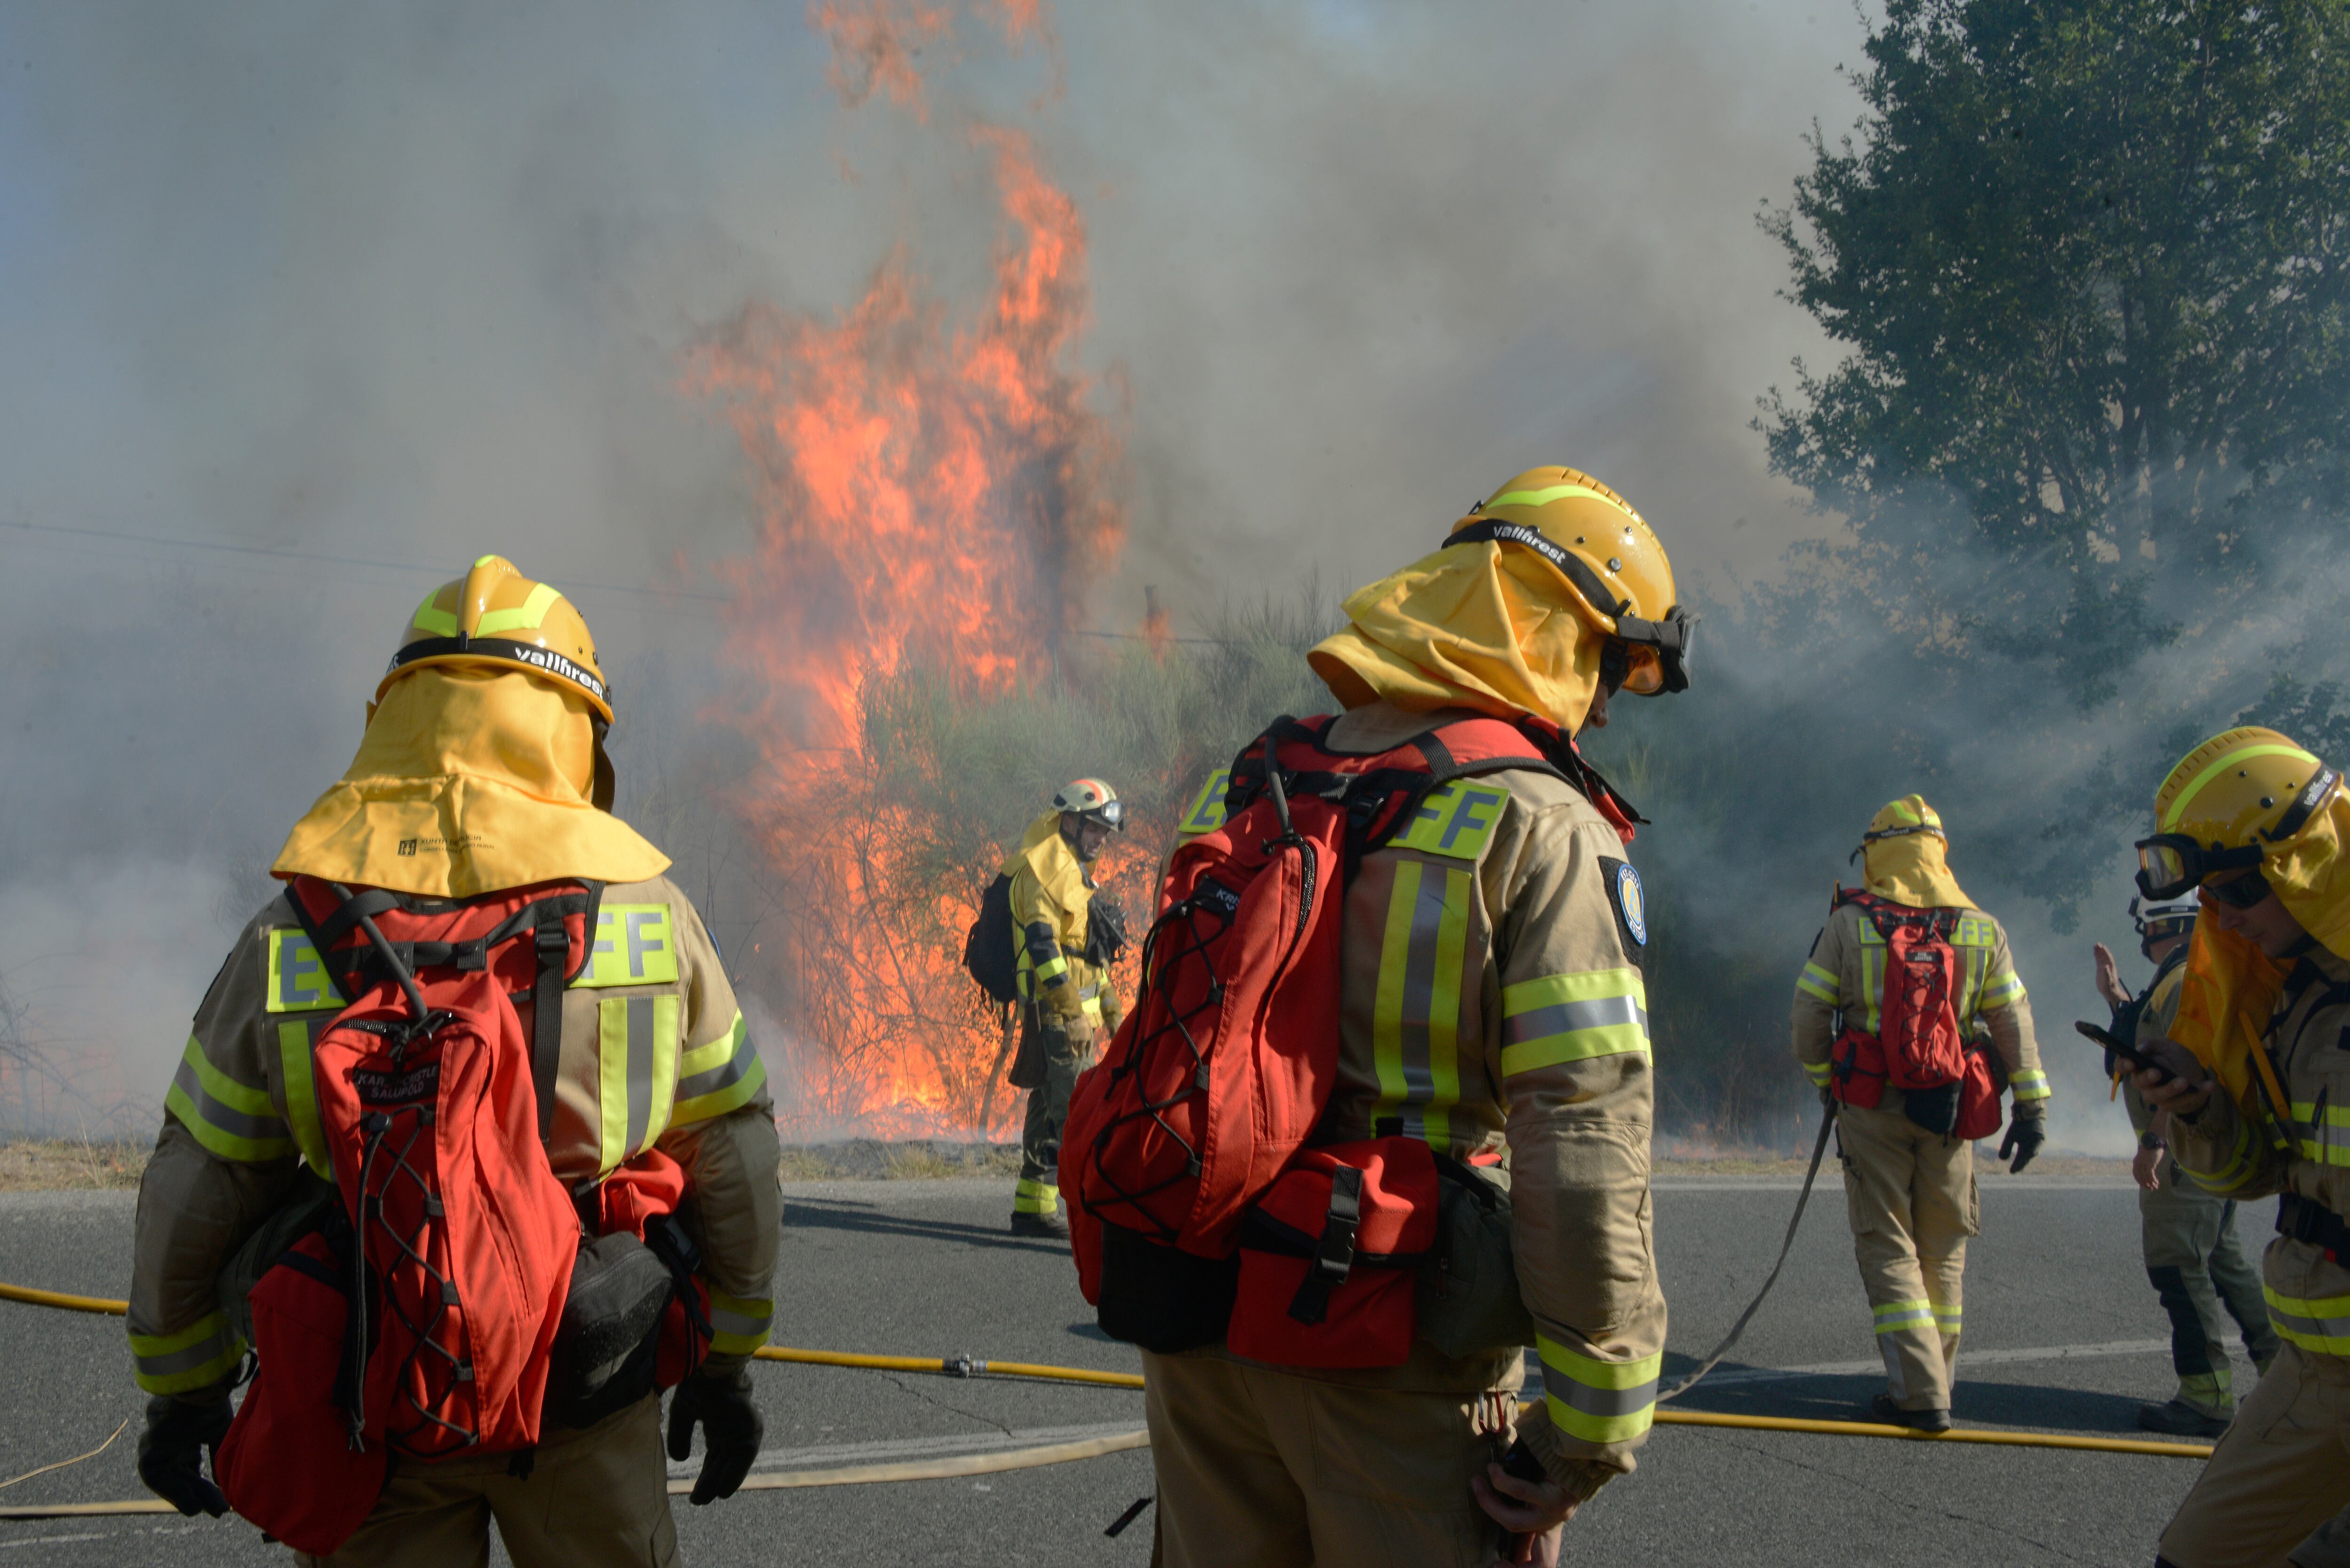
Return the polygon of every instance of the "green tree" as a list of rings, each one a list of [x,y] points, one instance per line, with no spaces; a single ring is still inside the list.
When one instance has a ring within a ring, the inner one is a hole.
[[[1844,584],[1916,643],[1950,657],[2054,659],[2074,701],[2085,706],[2108,697],[2136,659],[2207,618],[2213,595],[2241,614],[2264,579],[2331,533],[2346,497],[2342,459],[2350,411],[2350,317],[2344,299],[2350,218],[2350,5],[2333,0],[2248,5],[2150,0],[1891,0],[1856,78],[1867,109],[1854,133],[1833,145],[1819,134],[1791,204],[1762,215],[1793,262],[1791,297],[1851,352],[1824,375],[1798,364],[1795,395],[1771,392],[1760,421],[1773,463],[1850,528],[1811,552],[1809,580]]]

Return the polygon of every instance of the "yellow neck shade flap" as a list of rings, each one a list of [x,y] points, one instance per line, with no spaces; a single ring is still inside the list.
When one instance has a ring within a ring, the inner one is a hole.
[[[1865,887],[1873,894],[1912,908],[1975,908],[1947,866],[1947,843],[1939,829],[1939,818],[1919,794],[1912,794],[1887,804],[1871,821],[1869,833],[1895,832],[1907,827],[1929,826],[1934,830],[1905,833],[1864,843],[1863,864]]]
[[[1005,869],[1007,873],[1024,862],[1045,893],[1065,910],[1075,911],[1087,908],[1091,890],[1087,885],[1085,867],[1072,846],[1061,836],[1059,826],[1061,814],[1057,809],[1046,812],[1033,822],[1024,835],[1020,851]]]
[[[2256,1077],[2269,1081],[2272,1096],[2282,1106],[2282,1095],[2261,1045],[2291,963],[2269,959],[2248,938],[2220,929],[2217,921],[2207,917],[2196,922],[2172,1037],[2198,1056],[2250,1116],[2262,1115],[2251,1088]],[[2336,957],[2350,959],[2350,799],[2338,785],[2326,804],[2282,846],[2270,846],[2259,871],[2309,934]]]
[[[1557,571],[1533,553],[1488,542],[1446,547],[1354,594],[1344,605],[1351,624],[1311,650],[1308,663],[1348,710],[1381,698],[1413,711],[1461,706],[1504,718],[1523,712],[1555,722],[1571,732],[1581,726],[1597,689],[1601,639],[1565,601],[1566,591]]]
[[[385,689],[350,766],[296,825],[272,870],[284,878],[298,874],[428,896],[463,898],[564,877],[629,883],[659,875],[669,859],[624,823],[590,804],[596,747],[586,697],[525,673],[483,667],[440,666],[417,669]]]

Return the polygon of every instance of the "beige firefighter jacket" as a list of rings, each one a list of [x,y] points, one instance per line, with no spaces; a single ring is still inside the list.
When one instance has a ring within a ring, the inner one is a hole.
[[[1086,865],[1059,830],[1060,812],[1052,810],[1030,825],[1020,849],[1001,869],[1013,879],[1009,894],[1014,923],[1018,994],[1035,1009],[1040,1022],[1082,1035],[1116,1030],[1123,1015],[1107,967],[1091,965],[1085,961],[1091,901],[1096,887]]]
[[[1611,1474],[1627,1472],[1651,1423],[1668,1320],[1654,1260],[1648,1175],[1653,1090],[1644,977],[1645,909],[1620,836],[1578,791],[1549,774],[1506,770],[1452,783],[1432,793],[1412,827],[1365,858],[1347,890],[1342,929],[1342,1057],[1319,1137],[1332,1142],[1404,1133],[1459,1158],[1498,1153],[1506,1160],[1513,1208],[1513,1254],[1524,1301],[1534,1319],[1545,1397],[1519,1428],[1555,1478],[1582,1496]],[[1403,1367],[1367,1372],[1280,1370],[1319,1378],[1427,1391],[1516,1391],[1524,1376],[1518,1348],[1453,1361],[1422,1341]],[[1462,711],[1413,713],[1380,701],[1347,712],[1328,736],[1334,750],[1385,752],[1440,723],[1478,716]],[[1203,791],[1179,832],[1190,837],[1222,822],[1222,776]]]
[[[2169,1139],[2176,1164],[2196,1185],[2221,1198],[2242,1200],[2286,1191],[2320,1203],[2338,1216],[2350,1217],[2350,1051],[2341,1047],[2350,1037],[2350,963],[2313,943],[2287,980],[2263,1044],[2287,1098],[2284,1126],[2248,1117],[2224,1090],[2216,1090],[2194,1117],[2171,1117]],[[2280,1335],[2313,1355],[2350,1358],[2350,1267],[2329,1260],[2319,1245],[2281,1235],[2270,1243],[2262,1273],[2272,1318]]]
[[[1847,903],[1832,910],[1796,982],[1790,1022],[1795,1056],[1814,1085],[1825,1090],[1831,1079],[1831,1049],[1841,1022],[1870,1034],[1877,1033],[1884,991],[1886,941],[1858,906]],[[1960,960],[1960,992],[1954,1003],[1961,1032],[1987,1032],[2019,1116],[2044,1116],[2051,1086],[2040,1062],[2028,999],[2013,966],[2006,935],[1997,919],[1979,910],[1965,909],[1951,938]],[[1901,1091],[1887,1085],[1878,1108],[1898,1114],[1904,1106]]]
[[[676,1158],[689,1178],[688,1215],[704,1251],[703,1275],[712,1291],[714,1368],[736,1366],[767,1338],[781,1222],[777,1144],[764,1075],[714,947],[691,901],[666,877],[605,887],[589,964],[566,992],[550,1163],[567,1188],[594,1179],[650,1147]],[[286,1198],[301,1162],[326,1173],[315,1100],[287,1094],[288,1080],[307,1085],[309,1047],[340,1008],[309,941],[281,897],[249,920],[202,1003],[165,1102],[167,1116],[139,1194],[128,1324],[137,1384],[151,1394],[204,1396],[233,1373],[245,1347],[216,1299],[216,1277],[230,1254]],[[533,1010],[526,999],[516,1004],[527,1039]]]

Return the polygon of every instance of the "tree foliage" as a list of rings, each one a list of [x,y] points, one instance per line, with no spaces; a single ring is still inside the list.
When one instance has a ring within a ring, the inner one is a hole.
[[[2136,659],[2172,639],[2199,606],[2251,595],[2287,548],[2338,517],[2345,494],[2341,459],[2350,411],[2350,318],[2345,297],[2350,197],[2350,6],[2332,0],[2251,5],[2149,0],[1891,0],[1856,78],[1867,109],[1854,134],[1832,145],[1820,136],[1789,206],[1762,214],[1794,265],[1790,296],[1851,351],[1840,364],[1766,399],[1762,421],[1773,464],[1851,527],[1814,558],[1820,576],[1851,584],[1916,641],[1955,655],[2054,659],[2083,705],[2107,697]],[[1982,570],[1951,571],[1953,545],[1979,548]]]

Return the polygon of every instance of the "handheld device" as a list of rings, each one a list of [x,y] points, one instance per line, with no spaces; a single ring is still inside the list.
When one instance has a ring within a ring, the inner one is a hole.
[[[2124,1043],[2108,1030],[2085,1021],[2076,1021],[2074,1028],[2083,1035],[2137,1069],[2156,1072],[2165,1082],[2175,1076],[2167,1068],[2137,1051],[2133,1044]]]
[[[1521,1438],[1514,1442],[1500,1462],[1504,1472],[1520,1480],[1539,1483],[1548,1480],[1547,1473],[1540,1460]],[[1505,1563],[1516,1562],[1529,1537],[1524,1532],[1504,1532],[1501,1544],[1501,1560]]]

